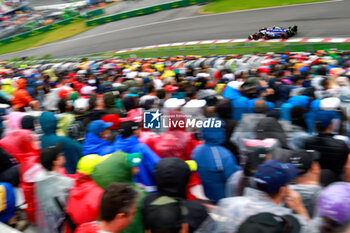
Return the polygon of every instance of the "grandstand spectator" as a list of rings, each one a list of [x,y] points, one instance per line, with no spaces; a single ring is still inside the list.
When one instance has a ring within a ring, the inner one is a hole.
[[[317,201],[318,217],[312,220],[307,229],[307,232],[319,232],[326,233],[346,232],[348,229],[350,217],[349,207],[350,203],[350,198],[349,194],[350,184],[343,182],[337,182],[325,188],[321,193]]]
[[[222,146],[225,140],[224,125],[219,128],[203,128],[202,131],[205,142],[204,144],[197,147],[193,150],[192,157],[198,164],[198,172],[202,181],[205,193],[208,198],[212,201],[216,203],[220,199],[225,197],[225,185],[228,179],[232,174],[241,169],[237,163],[235,158],[228,149]]]
[[[305,144],[305,149],[318,151],[320,154],[320,161],[321,169],[328,169],[332,171],[336,174],[338,180],[342,180],[342,177],[347,160],[348,159],[349,149],[344,141],[334,138],[333,131],[333,126],[332,121],[334,118],[334,114],[330,111],[319,111],[314,118],[316,127],[318,134],[310,138],[306,139]]]
[[[54,113],[48,112],[43,112],[40,117],[39,120],[42,129],[44,133],[41,137],[42,149],[47,147],[52,146],[58,143],[62,143],[64,153],[66,161],[65,168],[69,174],[74,174],[76,169],[77,163],[82,155],[82,146],[76,141],[70,138],[62,136],[58,136],[56,133],[57,127],[57,119]]]
[[[37,223],[41,232],[61,232],[63,221],[65,214],[64,210],[68,196],[69,196],[70,190],[74,183],[73,179],[66,177],[59,173],[65,162],[65,158],[62,152],[62,144],[58,144],[42,149],[40,157],[40,161],[46,171],[43,177],[35,183],[35,191],[38,203],[36,207],[37,217]]]
[[[144,203],[143,215],[146,232],[158,232],[162,231],[167,232],[194,232],[208,216],[206,209],[199,202],[186,200],[186,187],[188,183],[190,175],[190,170],[187,164],[182,160],[178,158],[165,158],[158,163],[155,168],[155,179],[157,186],[158,193],[151,193],[145,198]],[[183,210],[184,208],[188,210],[185,213]]]
[[[260,100],[255,101],[254,109],[254,113],[246,114],[244,114],[241,120],[240,120],[233,133],[230,140],[237,145],[240,146],[241,141],[243,138],[254,139],[256,138],[256,128],[259,122],[266,117],[267,109],[266,103],[264,100],[260,99]]]
[[[118,233],[127,228],[133,221],[136,210],[137,194],[133,189],[129,187],[125,184],[119,183],[113,183],[107,187],[103,194],[101,199],[100,210],[100,221],[82,224],[75,232],[78,233],[90,233],[107,232],[111,232]]]
[[[0,140],[0,147],[2,148],[16,159],[19,165],[20,182],[20,186],[23,191],[25,201],[27,205],[26,209],[25,209],[28,221],[34,224],[36,223],[36,202],[34,188],[34,182],[38,181],[42,173],[43,168],[40,164],[40,141],[28,130],[15,130]]]
[[[104,112],[105,110],[106,114],[116,114],[120,116],[121,114],[121,110],[116,108],[115,105],[115,97],[113,93],[114,92],[106,92],[103,96],[103,102],[105,107]]]
[[[132,180],[135,175],[139,172],[138,166],[141,162],[143,158],[141,154],[137,153],[131,154],[126,154],[119,151],[114,153],[108,158],[97,165],[92,173],[92,177],[95,182],[99,186],[104,189],[110,185],[115,182],[121,182],[126,183],[130,187],[137,192],[138,196],[137,202],[137,210],[134,218],[129,227],[124,232],[137,233],[144,233],[144,227],[142,221],[142,217],[143,199],[145,196],[146,192],[138,187]]]
[[[258,171],[255,175],[255,181],[257,184],[257,189],[245,188],[243,197],[234,197],[222,199],[218,204],[219,208],[217,214],[225,218],[224,229],[225,232],[235,232],[242,223],[249,217],[258,213],[267,212],[279,215],[294,215],[304,227],[309,217],[308,213],[304,206],[300,195],[294,191],[287,188],[287,183],[294,179],[297,174],[296,168],[291,164],[283,164],[275,160],[271,160],[264,163],[258,167]],[[289,208],[283,207],[280,204],[284,201]],[[292,214],[292,210],[296,212],[296,215]]]
[[[116,151],[113,146],[111,142],[110,144],[111,131],[109,128],[114,124],[110,123],[107,123],[101,120],[95,120],[90,123],[87,128],[87,132],[84,144],[83,145],[83,155],[93,154],[104,155],[109,154]]]
[[[154,167],[160,159],[147,145],[139,142],[138,138],[140,129],[138,123],[131,121],[127,121],[120,124],[121,133],[116,139],[113,143],[115,151],[120,150],[126,153],[141,153],[143,158],[139,166],[140,171],[135,178],[137,182],[144,186],[147,191],[154,191],[154,184],[153,173]]]
[[[26,90],[26,80],[24,79],[19,79],[17,82],[18,88],[13,94],[12,104],[14,109],[19,111],[24,112],[25,110],[24,108],[29,106],[33,108],[35,110],[39,110],[39,102],[33,99]]]
[[[319,162],[320,156],[318,152],[312,151],[308,151],[300,150],[294,152],[292,156],[289,158],[290,162],[297,167],[298,171],[298,175],[296,179],[296,184],[290,185],[287,187],[299,193],[303,201],[304,205],[308,212],[310,217],[316,216],[316,201],[322,189],[320,182],[320,176],[321,172]]]
[[[104,190],[100,187],[92,180],[91,175],[96,165],[108,158],[109,156],[88,155],[81,158],[78,163],[76,177],[74,185],[71,190],[67,202],[66,208],[66,212],[72,221],[74,225],[70,227],[70,231],[74,231],[75,227],[88,222],[94,221],[98,218],[100,206],[100,201]]]
[[[237,121],[233,120],[232,119],[232,109],[231,104],[229,99],[222,99],[217,101],[215,108],[216,106],[216,112],[218,115],[219,119],[225,122],[225,135],[226,133],[225,141],[223,145],[226,149],[230,150],[231,153],[235,156],[238,163],[240,162],[239,156],[239,153],[237,145],[230,140],[233,133],[238,123]]]
[[[307,109],[299,106],[296,106],[292,108],[291,113],[291,121],[292,125],[290,130],[286,132],[288,147],[293,150],[299,150],[305,148],[305,141],[308,137],[312,136],[311,135],[307,133],[307,127],[305,119],[305,114],[307,113]]]
[[[263,140],[253,139],[245,139],[243,144],[242,153],[242,159],[244,163],[242,171],[238,171],[231,175],[226,184],[226,196],[229,197],[238,196],[242,196],[244,189],[248,187],[252,188],[256,188],[253,175],[257,170],[258,166],[264,162],[272,159],[271,153],[278,145],[278,141],[275,139],[267,139]]]

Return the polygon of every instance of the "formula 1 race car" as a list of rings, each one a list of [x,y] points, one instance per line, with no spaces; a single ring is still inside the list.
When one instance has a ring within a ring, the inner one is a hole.
[[[259,30],[258,32],[248,36],[248,39],[251,40],[257,40],[261,38],[266,39],[276,39],[274,38],[288,39],[288,38],[293,36],[296,35],[298,29],[296,25],[294,25],[294,26],[286,28],[274,26],[260,29]]]

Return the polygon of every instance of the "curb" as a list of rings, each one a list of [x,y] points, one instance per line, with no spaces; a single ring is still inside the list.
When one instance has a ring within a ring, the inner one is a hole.
[[[266,40],[265,39],[254,41],[255,40],[241,39],[235,39],[213,40],[195,41],[185,42],[169,43],[167,44],[153,45],[134,48],[126,49],[115,51],[116,54],[141,50],[151,49],[165,47],[172,47],[179,46],[194,45],[211,44],[232,43],[246,43],[267,42],[298,42],[307,43],[305,42],[312,43],[350,43],[350,38],[291,38],[293,39],[282,40],[278,39]]]

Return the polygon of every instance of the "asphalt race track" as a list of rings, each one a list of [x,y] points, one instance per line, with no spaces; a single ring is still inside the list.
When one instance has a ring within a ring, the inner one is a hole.
[[[321,37],[325,38],[332,37],[346,37],[350,36],[350,0],[337,0],[337,1],[276,8],[227,13],[212,15],[198,15],[197,11],[201,6],[194,6],[159,12],[155,14],[132,18],[103,25],[71,38],[45,45],[36,48],[13,53],[9,54],[1,55],[0,59],[6,59],[17,56],[42,56],[46,54],[50,54],[54,57],[58,58],[63,57],[69,57],[81,55],[150,45],[157,44],[190,41],[217,39],[246,38],[250,34],[256,31],[259,27],[276,25],[283,26],[298,25],[299,31],[297,37]]]

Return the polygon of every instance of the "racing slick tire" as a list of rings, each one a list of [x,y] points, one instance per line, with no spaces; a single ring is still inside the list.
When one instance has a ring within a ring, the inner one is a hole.
[[[281,39],[285,40],[288,39],[288,35],[285,33],[283,33],[280,35]]]
[[[254,40],[258,40],[259,38],[260,37],[256,34],[253,34],[252,36]]]

